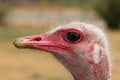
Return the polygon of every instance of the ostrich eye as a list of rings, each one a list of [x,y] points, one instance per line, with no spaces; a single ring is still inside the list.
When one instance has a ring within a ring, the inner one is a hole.
[[[81,35],[79,33],[75,32],[68,32],[65,37],[66,37],[67,40],[71,42],[75,42],[81,39]]]

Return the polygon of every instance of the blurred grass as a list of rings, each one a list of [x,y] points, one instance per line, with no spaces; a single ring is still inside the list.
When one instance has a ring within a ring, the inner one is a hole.
[[[0,39],[3,40],[8,40],[12,39],[23,36],[32,35],[43,33],[47,30],[49,29],[47,28],[46,30],[46,27],[43,27],[42,29],[38,27],[37,28],[29,27],[25,27],[19,28],[21,27],[17,28],[19,27],[8,27],[4,26],[6,27],[0,27]]]
[[[18,37],[32,35],[34,35],[42,33],[50,29],[47,27],[43,27],[42,29],[39,27],[35,28],[29,27],[24,27],[20,28],[14,27],[0,27],[0,80],[73,80],[73,79],[70,73],[64,68],[62,64],[61,64],[50,54],[49,53],[35,50],[16,49],[12,44],[13,40]],[[120,68],[120,32],[118,31],[107,31],[107,33],[109,38],[111,50],[112,62],[112,80],[120,80],[120,76],[119,75],[120,71],[119,66]]]

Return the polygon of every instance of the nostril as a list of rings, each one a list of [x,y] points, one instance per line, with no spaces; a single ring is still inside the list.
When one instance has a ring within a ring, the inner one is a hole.
[[[38,41],[43,40],[39,37],[35,38],[32,40]]]

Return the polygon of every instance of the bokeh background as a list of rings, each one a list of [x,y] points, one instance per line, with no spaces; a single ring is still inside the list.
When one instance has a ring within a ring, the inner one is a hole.
[[[72,76],[64,67],[60,62],[56,60],[54,56],[49,53],[36,50],[28,50],[30,49],[21,50],[14,47],[12,43],[13,42],[15,38],[23,36],[34,35],[46,32],[52,28],[57,27],[57,25],[60,25],[75,21],[85,22],[93,24],[97,26],[100,26],[105,32],[108,38],[110,47],[110,54],[112,61],[112,80],[120,80],[120,0],[0,0],[0,80],[73,80]]]

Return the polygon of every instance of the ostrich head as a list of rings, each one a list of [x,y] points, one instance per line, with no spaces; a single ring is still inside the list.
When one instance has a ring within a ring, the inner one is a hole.
[[[14,45],[19,48],[29,48],[41,50],[47,51],[52,53],[71,73],[73,76],[75,80],[109,80],[110,76],[110,71],[108,45],[106,38],[103,32],[97,27],[90,24],[82,23],[78,22],[74,22],[66,25],[60,26],[57,28],[51,31],[44,34],[37,35],[18,38],[14,41]]]

